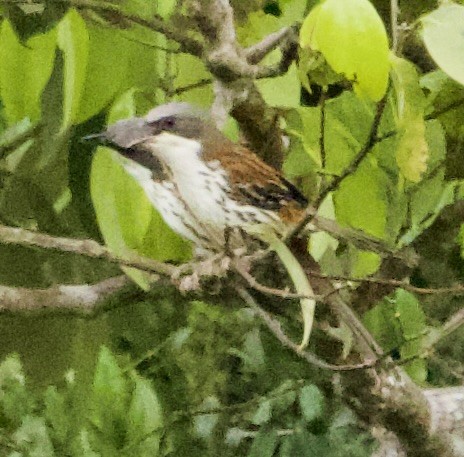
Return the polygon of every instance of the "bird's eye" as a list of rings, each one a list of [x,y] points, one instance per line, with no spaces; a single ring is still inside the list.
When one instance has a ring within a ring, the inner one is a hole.
[[[171,117],[166,117],[160,120],[160,126],[161,130],[172,130],[175,126],[175,121],[174,117],[170,116]]]

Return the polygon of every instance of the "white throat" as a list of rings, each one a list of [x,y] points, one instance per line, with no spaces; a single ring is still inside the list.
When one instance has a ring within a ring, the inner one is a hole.
[[[166,132],[164,132],[146,141],[146,143],[149,148],[154,151],[159,160],[165,164],[171,171],[175,175],[186,171],[189,172],[201,163],[200,156],[202,145],[197,141]]]

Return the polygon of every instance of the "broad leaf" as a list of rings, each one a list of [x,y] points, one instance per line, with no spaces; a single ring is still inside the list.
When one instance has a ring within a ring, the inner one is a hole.
[[[96,153],[92,164],[91,177],[91,194],[96,212],[97,220],[105,242],[114,253],[124,256],[132,249],[143,255],[161,260],[185,260],[189,255],[190,250],[188,244],[170,230],[156,211],[137,182],[125,171],[121,164],[117,153],[106,148],[100,148]],[[143,288],[148,288],[148,278],[141,272],[131,269],[124,269],[131,272],[130,276]]]
[[[452,78],[464,85],[464,61],[462,57],[464,54],[464,6],[454,3],[443,2],[438,9],[422,18],[422,34],[424,42],[430,54],[437,64]]]
[[[75,122],[80,123],[99,113],[112,100],[119,90],[127,77],[129,52],[129,41],[122,36],[118,31],[89,25],[87,32],[89,41],[85,77],[83,81],[82,95],[75,94],[79,99],[79,109],[75,116]],[[76,55],[76,59],[85,59],[83,52],[80,56]],[[85,35],[80,38],[85,40]]]
[[[278,436],[276,431],[263,430],[258,433],[254,439],[247,457],[272,457],[277,446],[278,442]]]
[[[9,123],[13,124],[28,116],[33,121],[40,119],[40,103],[41,95],[51,75],[55,56],[56,34],[53,30],[45,34],[30,38],[25,45],[21,44],[8,20],[3,20],[0,29],[0,72],[0,92],[5,115]]]
[[[420,355],[422,339],[427,328],[426,324],[425,315],[420,304],[414,295],[402,289],[398,289],[393,296],[384,300],[366,313],[363,320],[368,329],[372,332],[374,337],[380,342],[385,350],[399,350],[400,357],[408,359]],[[425,361],[421,359],[415,359],[405,364],[406,370],[416,381],[423,382],[427,374]]]
[[[392,57],[392,78],[396,92],[397,106],[397,114],[398,118],[397,122],[400,135],[400,139],[397,148],[396,157],[397,163],[403,176],[410,181],[414,182],[418,182],[427,168],[426,164],[428,157],[428,146],[425,137],[425,123],[424,118],[425,98],[419,84],[419,78],[413,65],[407,61],[396,57]]]
[[[286,73],[282,76],[264,79],[257,82],[257,86],[268,105],[273,106],[289,108],[295,108],[300,106],[300,90],[301,92],[296,66],[292,65]],[[283,86],[287,89],[282,90]]]
[[[15,446],[25,450],[27,452],[19,455],[26,455],[32,457],[39,457],[43,456],[52,457],[56,455],[48,432],[44,418],[32,416],[26,416],[23,420],[21,427],[14,433],[13,438],[15,442]]]
[[[92,409],[91,415],[92,421],[98,428],[102,432],[108,437],[115,436],[119,431],[116,427],[121,427],[127,415],[127,405],[130,389],[128,382],[124,377],[121,368],[119,367],[115,358],[107,348],[103,347],[100,351],[93,382],[93,387],[91,407]]]
[[[85,22],[76,10],[70,9],[66,15],[60,22],[58,26],[58,44],[64,55],[63,108],[63,116],[62,129],[65,130],[75,123],[79,117],[79,109],[84,89],[88,61],[89,35]]]
[[[323,394],[317,386],[310,384],[312,385],[307,385],[302,388],[299,397],[300,406],[303,416],[307,422],[310,422],[321,418],[324,411],[325,402]]]
[[[383,183],[385,178],[382,172],[376,165],[374,161],[365,161],[359,167],[355,174],[347,177],[341,184],[339,188],[334,194],[334,201],[338,221],[346,225],[361,229],[367,233],[380,238],[384,238],[386,227],[387,201],[386,189]]]
[[[383,22],[370,1],[366,0],[326,0],[311,11],[305,20],[300,31],[300,43],[302,47],[321,52],[331,67],[338,73],[344,74],[347,79],[353,82],[355,91],[360,95],[366,96],[375,101],[381,100],[386,91],[388,82],[389,62],[388,57],[389,51],[387,34]]]
[[[157,455],[159,445],[161,430],[163,423],[161,406],[153,388],[147,380],[135,375],[135,385],[128,413],[127,422],[127,445],[138,450],[137,455],[151,457]]]

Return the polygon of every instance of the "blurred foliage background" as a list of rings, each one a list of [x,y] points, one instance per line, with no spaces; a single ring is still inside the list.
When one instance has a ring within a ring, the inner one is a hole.
[[[184,455],[237,456],[369,456],[376,447],[368,429],[342,401],[334,373],[309,368],[268,334],[246,306],[226,288],[220,296],[180,295],[174,288],[155,286],[147,292],[130,285],[109,299],[103,311],[87,317],[60,310],[43,312],[2,312],[0,321],[0,456],[180,456]],[[400,1],[401,13],[391,24],[391,1],[316,2],[312,0],[233,1],[237,37],[242,47],[250,46],[283,27],[302,24],[299,57],[284,74],[255,82],[266,104],[277,109],[290,142],[282,170],[313,202],[332,177],[342,174],[368,139],[378,102],[386,94],[386,107],[380,123],[378,140],[365,160],[322,202],[319,214],[378,238],[397,248],[412,246],[419,254],[419,263],[408,275],[416,287],[451,287],[464,279],[463,149],[464,69],[462,62],[464,11],[462,2],[439,6],[433,1]],[[96,239],[122,255],[130,249],[162,261],[182,262],[191,258],[191,247],[168,229],[135,182],[123,172],[109,149],[94,150],[80,139],[118,120],[147,112],[151,107],[175,99],[209,107],[214,99],[212,76],[201,58],[181,51],[177,43],[156,30],[159,23],[171,24],[197,40],[202,38],[189,19],[188,3],[171,0],[118,0],[111,3],[87,0],[31,1],[2,0],[0,6],[0,223],[60,236]],[[426,387],[462,384],[464,374],[462,329],[441,341],[430,358],[418,358],[429,336],[463,305],[462,297],[450,295],[419,295],[400,289],[379,298],[354,282],[352,289],[353,305],[385,350],[391,351],[417,383]],[[91,284],[121,273],[117,266],[75,255],[0,244],[0,285],[42,289],[58,284]],[[360,250],[323,232],[311,235],[308,248],[324,273],[357,279],[376,274],[392,275],[378,254]],[[312,348],[339,352],[348,345],[346,335],[328,342],[317,328]],[[224,132],[235,140],[241,139],[237,122],[229,117]],[[266,65],[279,62],[282,50],[276,49],[265,58]],[[134,270],[128,272],[139,285],[148,286],[146,276]],[[281,318],[297,334],[290,317]]]

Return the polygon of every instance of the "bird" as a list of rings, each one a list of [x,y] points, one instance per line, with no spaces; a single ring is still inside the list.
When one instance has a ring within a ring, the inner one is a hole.
[[[256,238],[255,231],[257,226],[263,226],[282,238],[301,218],[304,209],[308,204],[306,197],[276,169],[267,164],[248,148],[229,139],[215,125],[212,118],[206,111],[184,102],[172,102],[155,107],[145,116],[118,121],[99,134],[89,136],[118,152],[124,168],[139,184],[152,204],[171,229],[194,244],[198,255],[206,255],[236,248],[252,243]]]

